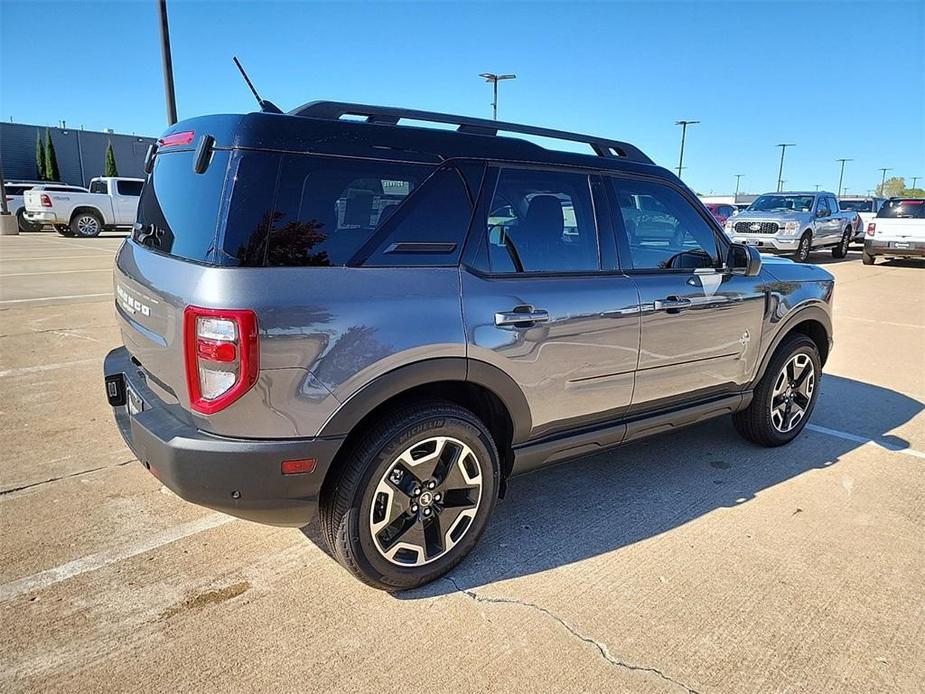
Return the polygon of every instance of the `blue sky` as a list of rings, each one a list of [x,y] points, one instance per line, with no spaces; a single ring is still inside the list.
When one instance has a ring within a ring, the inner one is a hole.
[[[787,188],[837,187],[839,157],[850,157],[844,181],[850,192],[865,192],[880,182],[879,166],[892,167],[891,175],[925,176],[925,2],[560,3],[556,2],[478,3],[434,2],[400,3],[195,2],[168,0],[180,118],[206,113],[251,111],[255,105],[230,60],[237,53],[261,92],[286,110],[316,98],[407,106],[490,117],[490,90],[476,75],[484,71],[517,73],[517,81],[501,84],[500,118],[630,140],[663,166],[676,167],[680,134],[673,121],[683,118],[703,121],[688,131],[684,180],[699,192],[732,192],[735,173],[743,173],[742,190],[757,192],[776,188],[779,142],[798,143],[787,154],[784,176]],[[0,2],[0,118],[51,125],[64,118],[71,127],[157,135],[166,125],[155,1],[119,2]]]

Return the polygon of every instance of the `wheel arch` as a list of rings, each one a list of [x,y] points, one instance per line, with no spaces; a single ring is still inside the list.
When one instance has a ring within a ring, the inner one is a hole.
[[[91,205],[78,205],[72,211],[69,220],[70,224],[74,221],[75,217],[82,213],[86,213],[89,212],[94,214],[100,219],[101,226],[105,226],[105,217],[100,209]]]
[[[447,357],[426,360],[397,368],[377,378],[352,395],[322,427],[319,437],[343,437],[344,440],[326,474],[325,483],[336,478],[337,470],[342,468],[342,458],[372,421],[403,403],[421,399],[444,399],[464,407],[478,416],[490,431],[497,445],[502,465],[502,481],[508,477],[513,465],[512,445],[526,440],[532,427],[529,408],[524,394],[511,377],[496,367],[481,361],[457,357]]]
[[[765,352],[760,362],[759,368],[752,382],[752,386],[762,378],[772,357],[784,340],[792,334],[803,334],[810,338],[817,346],[822,364],[826,363],[831,348],[832,332],[831,315],[819,305],[809,305],[794,311],[791,315],[778,330]]]

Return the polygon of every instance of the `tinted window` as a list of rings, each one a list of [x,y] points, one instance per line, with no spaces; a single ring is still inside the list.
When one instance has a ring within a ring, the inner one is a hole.
[[[721,205],[719,208],[719,213],[723,216],[727,217],[732,215],[736,212],[735,208],[729,205]]]
[[[444,265],[456,263],[469,225],[472,210],[462,174],[454,168],[444,168],[436,172],[422,184],[404,204],[384,208],[379,216],[379,227],[368,245],[372,254],[364,261],[366,265],[408,266],[413,265]]]
[[[623,258],[623,263],[637,270],[672,269],[715,267],[719,266],[716,239],[709,224],[677,190],[658,183],[617,179],[610,179],[618,202],[619,218],[614,221],[618,234],[622,228],[625,242],[621,246],[630,258]]]
[[[565,272],[598,270],[600,266],[597,233],[587,176],[574,173],[505,169],[500,172],[488,213],[487,225],[489,269],[493,272]]]
[[[828,208],[831,213],[836,213],[840,211],[840,207],[837,199],[831,196],[827,196],[828,204]]]
[[[108,189],[106,181],[95,180],[91,182],[89,190],[90,193],[108,194]]]
[[[177,151],[158,154],[151,174],[140,198],[137,219],[139,226],[132,236],[138,242],[163,252],[187,259],[205,262],[211,261],[217,226],[218,215],[229,157],[228,151],[215,151],[210,165],[204,174],[194,174],[192,168],[194,152],[190,151]]]
[[[5,187],[6,195],[11,196],[15,196],[22,195],[24,191],[28,190],[32,187],[30,186],[11,185],[7,184]]]
[[[144,182],[138,181],[117,181],[117,190],[120,195],[135,196],[140,196]]]
[[[843,200],[839,200],[840,210],[860,212],[870,212],[874,211],[873,206],[873,202],[864,200],[857,201],[851,200]]]
[[[827,214],[831,212],[829,209],[827,199],[825,196],[819,196],[816,208],[816,213],[817,215],[823,212]]]
[[[320,266],[345,265],[365,245],[379,225],[394,213],[405,199],[434,171],[434,167],[426,165],[289,155],[284,157],[279,178],[276,208],[273,212],[266,259],[267,265],[309,265]],[[271,187],[264,199],[264,208],[269,215],[273,198]]]
[[[876,216],[879,218],[913,218],[920,219],[925,218],[925,199],[903,199],[901,200],[889,200],[885,202]]]

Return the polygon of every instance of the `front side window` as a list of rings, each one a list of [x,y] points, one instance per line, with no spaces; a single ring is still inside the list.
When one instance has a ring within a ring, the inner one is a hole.
[[[143,185],[143,182],[139,181],[117,181],[117,190],[120,195],[131,196],[140,196]]]
[[[588,177],[582,174],[544,170],[502,169],[499,174],[488,211],[487,228],[488,259],[490,271],[494,273],[544,272],[551,273],[595,271],[600,268],[598,238]]]
[[[618,234],[622,232],[625,243],[620,244],[624,254],[623,265],[635,270],[670,270],[719,267],[716,238],[710,225],[677,190],[662,184],[646,181],[610,179],[618,205],[618,216],[614,223]]]
[[[827,200],[825,196],[820,196],[818,199],[818,203],[816,208],[816,212],[817,216],[828,216],[830,213]]]

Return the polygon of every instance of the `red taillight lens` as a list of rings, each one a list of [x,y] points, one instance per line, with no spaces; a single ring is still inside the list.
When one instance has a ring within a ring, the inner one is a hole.
[[[256,314],[249,310],[210,309],[190,306],[184,312],[184,338],[186,375],[191,408],[199,413],[210,414],[220,411],[239,398],[255,384],[259,370],[259,343]]]
[[[876,225],[874,222],[870,222],[867,227],[867,231],[866,232],[868,236],[874,236],[875,234],[876,229]]]
[[[42,207],[52,207],[52,203],[49,195],[45,194],[41,194],[40,199]]]
[[[159,139],[158,144],[160,148],[174,146],[187,145],[193,142],[195,135],[195,131],[183,131],[168,135],[163,138]]]

